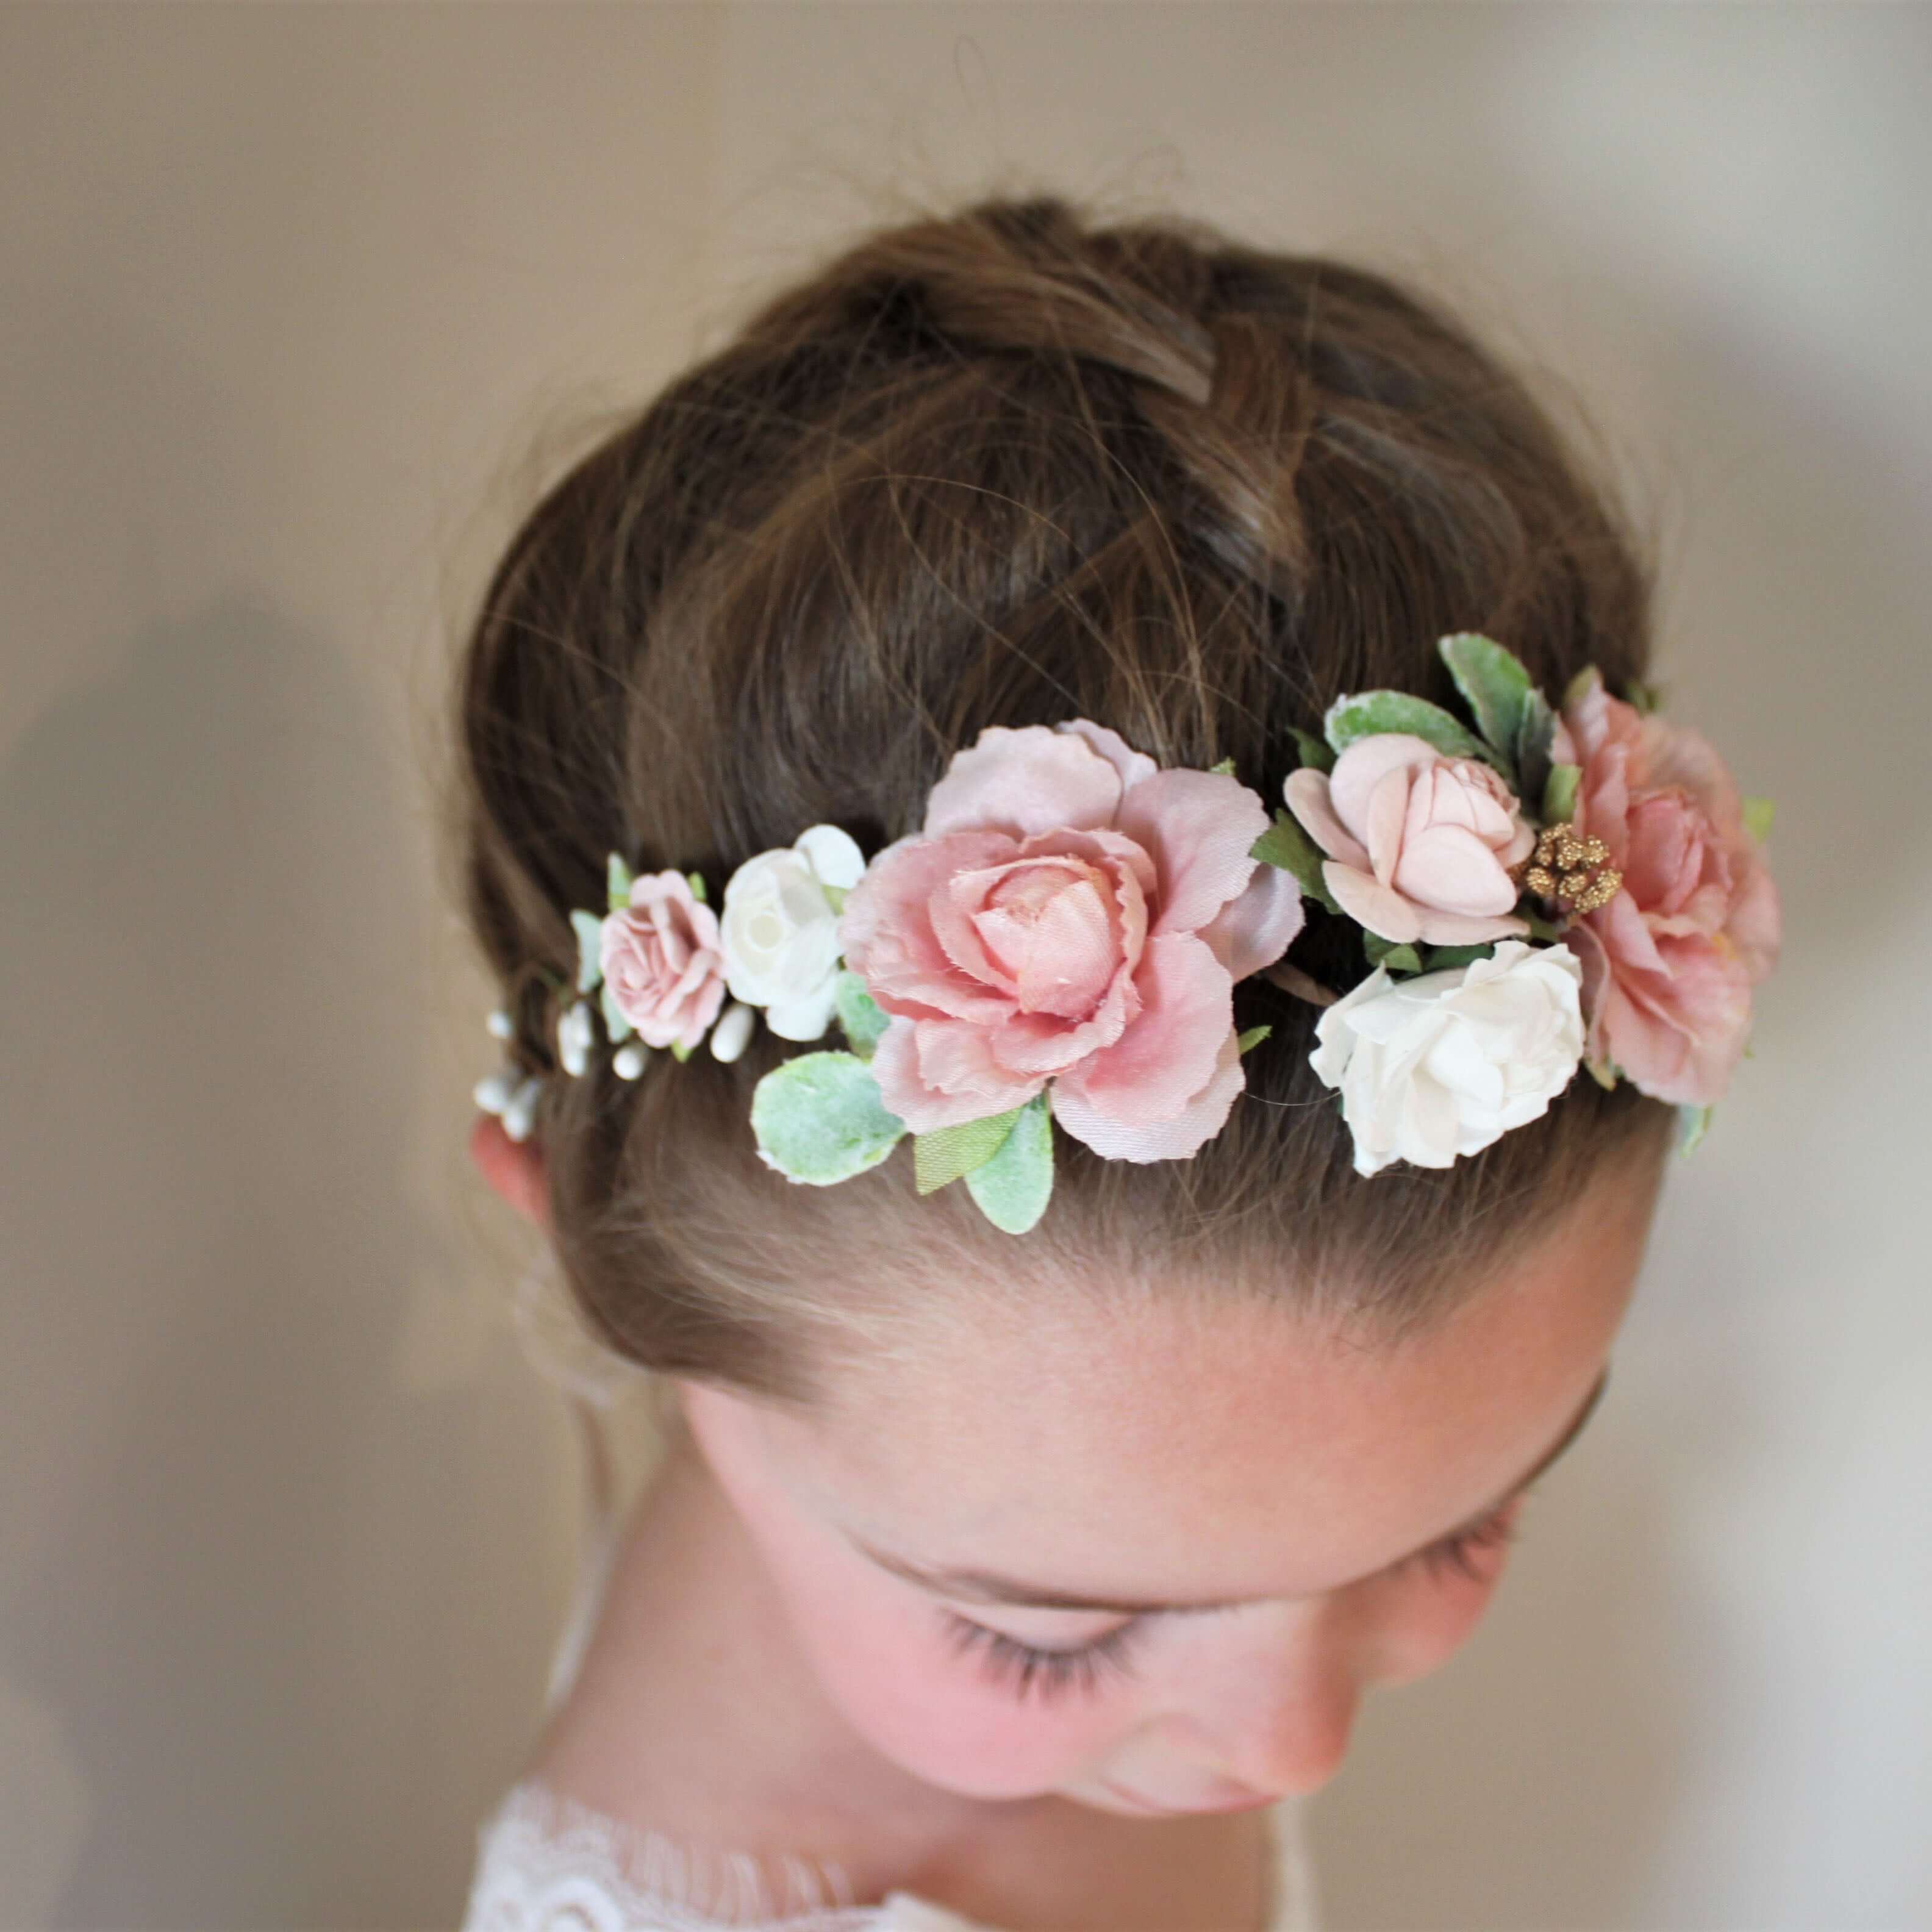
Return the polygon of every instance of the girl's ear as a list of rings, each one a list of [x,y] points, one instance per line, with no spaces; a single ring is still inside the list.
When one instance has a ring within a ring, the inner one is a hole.
[[[508,1136],[499,1116],[479,1111],[468,1143],[472,1160],[494,1191],[518,1211],[546,1228],[549,1224],[548,1195],[542,1153],[534,1139],[517,1143]]]

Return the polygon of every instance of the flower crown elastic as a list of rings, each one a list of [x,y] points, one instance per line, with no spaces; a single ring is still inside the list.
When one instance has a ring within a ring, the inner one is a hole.
[[[802,1043],[839,1026],[845,1046],[790,1057],[758,1081],[750,1114],[760,1158],[794,1182],[830,1185],[878,1165],[909,1132],[922,1194],[958,1179],[996,1226],[1018,1234],[1038,1221],[1052,1188],[1052,1123],[1106,1157],[1138,1162],[1189,1158],[1222,1126],[1244,1081],[1240,1059],[1272,1030],[1234,1028],[1233,985],[1254,973],[1324,1008],[1310,1064],[1339,1097],[1363,1175],[1399,1160],[1441,1168],[1542,1114],[1582,1064],[1606,1088],[1621,1078],[1681,1108],[1684,1151],[1695,1146],[1746,1042],[1752,987],[1772,970],[1781,938],[1778,901],[1761,852],[1771,802],[1739,798],[1721,760],[1699,734],[1663,722],[1644,686],[1612,697],[1592,666],[1552,708],[1513,654],[1486,637],[1460,633],[1438,645],[1474,725],[1414,695],[1384,689],[1338,698],[1273,813],[1225,760],[1210,770],[1163,768],[1093,721],[983,730],[930,794],[923,827],[866,859],[845,831],[824,824],[736,868],[715,912],[700,874],[668,870],[638,878],[613,854],[605,910],[572,913],[580,947],[575,1000],[557,1024],[557,1060],[574,1077],[586,1070],[601,1020],[620,1078],[637,1078],[651,1049],[738,1058],[761,1010],[772,1034]],[[1341,997],[1287,962],[1310,900],[1361,928],[1369,975]],[[476,1097],[518,1139],[530,1132],[542,1083],[510,1070],[480,1083]]]

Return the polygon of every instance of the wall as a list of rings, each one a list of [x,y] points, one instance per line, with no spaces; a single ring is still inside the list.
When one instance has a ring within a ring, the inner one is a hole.
[[[975,5],[224,8],[14,8],[0,15],[0,1229],[7,1312],[0,1486],[0,1924],[403,1927],[454,1922],[478,1818],[518,1766],[568,1594],[578,1513],[574,1440],[510,1313],[525,1251],[464,1163],[468,1086],[492,1058],[436,835],[438,709],[448,640],[517,509],[600,411],[641,396],[719,334],[748,296],[883,208],[883,194],[1040,183],[1198,209],[1258,240],[1352,253],[1422,278],[1583,394],[1660,536],[1669,698],[1779,810],[1772,844],[1791,938],[1758,1008],[1757,1047],[1701,1152],[1675,1173],[1605,1413],[1539,1496],[1507,1590],[1450,1670],[1369,1703],[1350,1763],[1316,1810],[1325,1894],[1336,1928],[1901,1927],[1930,1922],[1931,1303],[1921,1223],[1931,1042],[1913,964],[1932,950],[1932,820],[1922,803],[1932,422],[1924,9]]]

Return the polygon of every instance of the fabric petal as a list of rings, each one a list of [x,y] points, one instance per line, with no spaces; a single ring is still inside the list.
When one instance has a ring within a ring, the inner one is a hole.
[[[1174,767],[1159,772],[1127,791],[1120,803],[1118,828],[1153,855],[1161,884],[1150,934],[1191,933],[1211,920],[1223,906],[1246,887],[1255,866],[1250,848],[1268,826],[1268,814],[1259,796],[1226,774]]]
[[[1283,786],[1284,800],[1292,812],[1326,856],[1366,873],[1372,869],[1366,850],[1335,814],[1331,805],[1328,776],[1305,766],[1290,773]]]
[[[1324,882],[1343,912],[1370,931],[1398,944],[1412,941],[1422,936],[1419,909],[1396,891],[1378,882],[1373,875],[1330,860],[1322,865]]]
[[[1246,887],[1198,933],[1226,966],[1232,980],[1238,981],[1279,960],[1305,926],[1306,915],[1300,884],[1286,868],[1258,862]]]
[[[1492,916],[1508,912],[1517,902],[1518,889],[1503,868],[1492,850],[1472,831],[1446,824],[1427,830],[1404,846],[1391,884],[1406,896],[1427,906],[1470,916]]]
[[[1113,762],[1081,734],[1061,732],[1042,724],[1016,728],[994,725],[983,729],[974,746],[957,753],[929,796],[923,831],[928,838],[952,831],[996,828],[1018,837],[1054,827],[1106,826],[1112,823],[1124,790],[1120,775]]]
[[[1376,787],[1388,771],[1400,767],[1429,766],[1439,755],[1435,747],[1411,733],[1379,733],[1357,740],[1339,756],[1329,778],[1329,802],[1336,817],[1358,841],[1366,843],[1369,803]]]
[[[1191,1157],[1224,1126],[1235,1098],[1246,1087],[1236,1035],[1231,1028],[1220,1045],[1209,1080],[1180,1111],[1168,1120],[1141,1124],[1123,1121],[1094,1107],[1084,1092],[1061,1079],[1049,1088],[1049,1104],[1054,1118],[1065,1130],[1105,1157],[1142,1162]]]

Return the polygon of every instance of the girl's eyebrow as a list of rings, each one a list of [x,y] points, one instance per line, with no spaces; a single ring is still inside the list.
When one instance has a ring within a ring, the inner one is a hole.
[[[937,1594],[964,1601],[1034,1609],[1070,1610],[1131,1616],[1202,1614],[1240,1607],[1248,1603],[1270,1600],[1264,1598],[1181,1603],[1094,1597],[967,1567],[928,1566],[876,1548],[848,1529],[842,1533],[856,1549],[881,1568]],[[1391,1570],[1438,1544],[1478,1525],[1546,1472],[1576,1441],[1597,1408],[1610,1379],[1607,1366],[1576,1412],[1554,1442],[1525,1474],[1462,1523],[1383,1568]]]

